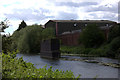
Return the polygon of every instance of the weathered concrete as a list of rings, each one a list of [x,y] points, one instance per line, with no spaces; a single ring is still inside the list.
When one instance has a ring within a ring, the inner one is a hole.
[[[41,45],[40,54],[41,57],[52,58],[59,58],[60,56],[60,43],[59,39],[49,39],[51,40],[46,40],[42,41]]]

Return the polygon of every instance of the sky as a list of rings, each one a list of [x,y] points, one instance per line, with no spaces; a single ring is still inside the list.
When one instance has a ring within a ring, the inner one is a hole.
[[[48,20],[89,20],[109,20],[118,22],[118,4],[119,0],[0,0],[0,21],[2,21],[6,19],[6,18],[8,19],[10,23],[9,24],[9,28],[6,29],[5,32],[8,33],[12,34],[19,26],[19,25],[23,19],[27,24],[28,25],[36,24],[40,24],[44,25]]]

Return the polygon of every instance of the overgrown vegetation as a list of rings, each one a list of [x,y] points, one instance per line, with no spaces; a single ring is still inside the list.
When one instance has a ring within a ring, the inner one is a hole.
[[[109,40],[105,41],[105,37],[101,31],[100,32],[99,28],[96,28],[98,27],[94,25],[90,25],[84,29],[80,36],[79,42],[81,42],[79,43],[84,45],[76,46],[61,46],[61,51],[64,55],[64,53],[69,54],[84,54],[90,56],[108,57],[115,58],[119,58],[120,56],[120,26],[114,26],[110,28],[110,31],[108,35],[108,39]]]
[[[78,46],[61,46],[60,51],[61,49],[61,53],[76,54],[88,54],[89,52],[92,48],[89,48],[85,49],[84,47]]]
[[[110,43],[106,45],[107,46],[102,48],[106,49],[104,51],[105,54],[106,52],[106,56],[109,57],[119,57],[120,53],[120,36],[119,36],[115,38],[110,42]]]
[[[17,49],[21,52],[19,53],[39,53],[40,51],[40,44],[42,40],[47,39],[54,38],[55,34],[54,36],[54,30],[51,28],[44,29],[39,25],[30,25],[32,26],[28,26],[24,28],[19,31],[15,31],[12,36],[12,42],[13,40],[12,44],[11,48],[12,46],[12,50]]]
[[[11,36],[9,35],[2,35],[2,49],[4,53],[10,52],[11,50],[11,46],[10,48],[12,41],[11,40]]]
[[[99,27],[93,24],[94,25],[90,24],[92,25],[88,25],[82,32],[83,33],[79,33],[81,34],[80,37],[79,42],[83,44],[85,47],[89,48],[94,47],[94,48],[98,47],[105,41],[105,37],[103,33],[99,28]]]
[[[65,55],[68,54],[74,54],[74,55],[78,54],[78,56],[95,56],[93,57],[98,56],[105,56],[107,55],[103,54],[104,50],[102,49],[88,48],[86,48],[78,46],[70,47],[72,46],[61,46],[61,50],[60,48],[62,54],[64,55],[65,53]]]
[[[2,53],[2,78],[5,79],[3,78],[8,79],[23,79],[28,80],[26,79],[32,80],[38,78],[38,79],[42,78],[46,80],[48,79],[52,80],[53,78],[56,79],[64,78],[69,79],[69,78],[73,79],[72,78],[74,79],[76,77],[72,74],[74,73],[70,71],[59,71],[57,68],[54,72],[52,69],[52,65],[50,68],[46,69],[47,66],[46,66],[43,68],[38,68],[40,69],[35,68],[33,64],[31,63],[26,63],[23,59],[22,57],[18,59],[17,57],[16,59],[16,52],[14,52],[6,54]],[[78,78],[81,76],[79,75],[77,78]]]
[[[120,26],[114,26],[110,28],[108,37],[108,41],[107,42],[109,43],[115,38],[119,36],[120,36]]]
[[[47,40],[48,39],[55,38],[55,32],[54,28],[47,28],[43,30],[42,33],[42,40]]]

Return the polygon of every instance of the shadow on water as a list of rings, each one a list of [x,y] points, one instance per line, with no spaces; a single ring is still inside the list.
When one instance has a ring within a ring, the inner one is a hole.
[[[41,62],[45,62],[45,63],[53,66],[54,65],[59,65],[60,64],[60,60],[58,59],[50,58],[40,57]]]

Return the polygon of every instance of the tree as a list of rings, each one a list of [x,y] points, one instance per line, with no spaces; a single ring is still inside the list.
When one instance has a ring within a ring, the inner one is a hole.
[[[22,24],[19,24],[19,29],[18,27],[17,31],[21,30],[21,29],[26,27],[27,25],[24,20],[20,23]]]
[[[109,43],[115,38],[119,36],[120,36],[120,26],[114,26],[110,28],[110,31],[108,35],[108,43]]]
[[[9,27],[8,23],[9,25],[9,20],[6,18],[5,20],[0,22],[0,32],[4,32],[5,29]]]
[[[18,41],[21,35],[22,37],[23,33],[21,33],[18,31],[14,31],[14,33],[13,33],[11,38],[12,40],[11,49],[14,51],[18,50],[17,49]]]
[[[55,38],[55,32],[54,28],[45,28],[44,30],[43,28],[42,35],[42,40],[47,40],[48,39]]]
[[[18,50],[19,48],[20,52],[27,53],[39,53],[40,51],[40,43],[42,39],[42,27],[38,25],[31,25],[33,26],[29,26],[25,28],[21,31],[19,32],[24,33],[19,39]]]
[[[94,24],[89,24],[83,31],[80,36],[80,39],[79,39],[82,44],[86,47],[98,47],[99,46],[104,42],[105,38],[104,34],[103,33],[100,29],[101,28],[97,28],[99,27]]]
[[[24,28],[19,31],[15,31],[12,36],[13,44],[12,42],[12,47],[13,49],[17,49],[21,52],[19,53],[39,53],[40,51],[40,49],[41,41],[46,39],[50,39],[54,37],[55,36],[54,31],[54,29],[53,28],[49,28],[43,29],[42,26],[36,24],[34,25],[28,26]]]
[[[10,34],[9,36],[3,35],[2,38],[2,49],[4,53],[11,52],[11,44],[12,42]]]
[[[2,49],[4,51],[4,53],[7,53],[8,51],[10,52],[11,51],[10,45],[11,45],[11,38],[10,35],[9,36],[3,35],[0,34],[0,49]],[[0,22],[0,32],[4,32],[4,30],[9,27],[9,20],[6,18],[5,20]],[[2,44],[1,43],[2,43]],[[2,45],[2,46],[1,46]]]
[[[108,57],[114,57],[114,58],[119,56],[120,54],[120,36],[119,36],[115,38],[108,44],[106,51],[105,49],[105,53],[106,53]]]
[[[13,41],[12,46],[13,50],[16,49],[17,49],[21,52],[19,53],[38,53],[40,50],[40,43],[42,39],[42,27],[38,25],[32,25],[27,27],[26,27],[22,29],[19,31],[15,31],[12,36]]]

